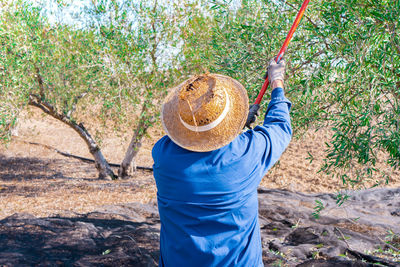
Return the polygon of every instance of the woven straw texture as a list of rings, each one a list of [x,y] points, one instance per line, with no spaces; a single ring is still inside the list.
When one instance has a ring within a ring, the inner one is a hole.
[[[205,74],[190,78],[173,89],[164,101],[161,117],[163,126],[169,137],[178,145],[186,149],[199,152],[205,152],[217,149],[230,143],[242,130],[246,121],[249,107],[247,93],[244,87],[237,81],[227,76],[216,74]],[[220,124],[210,130],[202,132],[198,132],[187,129],[182,123],[181,119],[186,123],[192,126],[202,126],[211,123],[220,116],[225,107],[227,101],[226,96],[229,96],[229,111]]]

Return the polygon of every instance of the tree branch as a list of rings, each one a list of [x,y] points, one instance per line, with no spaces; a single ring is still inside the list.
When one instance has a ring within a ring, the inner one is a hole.
[[[152,61],[153,67],[153,71],[156,72],[157,68],[157,59],[156,54],[158,46],[160,41],[157,37],[156,21],[156,16],[155,18],[158,2],[159,1],[155,0],[152,12],[153,12],[154,17],[151,23],[151,27],[153,32],[153,36],[152,39],[154,39],[154,43],[152,45],[152,51],[151,49],[150,54]]]
[[[90,90],[90,86],[89,89],[85,92],[84,92],[81,94],[75,97],[73,101],[71,109],[67,112],[66,116],[70,119],[73,112],[75,112],[77,104],[78,104],[79,100],[83,98],[83,97],[87,95]]]
[[[316,23],[312,21],[310,17],[304,14],[303,16],[316,28],[320,28],[319,27]],[[284,3],[293,9],[297,11],[301,10],[297,8],[293,5],[288,2],[286,2]]]
[[[118,171],[119,178],[125,178],[129,176],[131,172],[137,168],[134,163],[134,160],[142,144],[142,139],[153,122],[153,117],[146,114],[148,110],[148,105],[152,102],[148,99],[144,101],[141,112],[139,121],[137,125],[134,133],[132,137],[124,158]]]
[[[61,121],[70,127],[76,132],[78,133],[80,137],[84,140],[87,145],[90,152],[95,159],[96,168],[98,169],[99,173],[99,178],[113,179],[116,177],[102,153],[99,147],[96,142],[91,136],[82,123],[78,124],[69,118],[65,115],[56,111],[56,110],[51,104],[47,102],[42,100],[39,96],[32,94],[29,96],[29,100],[28,104],[40,108],[44,112],[49,115],[56,119]]]
[[[22,140],[18,140],[17,138],[17,141],[27,144],[32,145],[41,146],[47,149],[52,150],[57,153],[63,156],[77,159],[83,162],[88,163],[94,163],[96,162],[92,159],[75,155],[65,152],[61,151],[54,147],[47,145],[39,143],[33,142],[29,142]],[[136,169],[151,171],[153,171],[153,167],[136,166]],[[122,165],[114,163],[113,163],[108,164],[112,167],[119,167]]]
[[[400,46],[397,44],[396,44],[394,39],[397,35],[395,30],[396,30],[394,24],[393,27],[394,29],[391,29],[389,25],[386,25],[386,27],[391,34],[391,36],[390,40],[392,44],[395,48],[398,54],[400,55]]]
[[[45,106],[41,103],[40,102],[40,97],[36,95],[31,94],[29,97],[29,101],[28,104],[36,107],[41,109],[42,111],[51,116],[53,116],[52,113],[52,111],[50,110]],[[36,101],[32,98],[35,98],[39,101]]]
[[[39,108],[44,112],[49,115],[63,122],[75,130],[85,141],[88,144],[90,151],[94,153],[94,152],[99,150],[98,146],[96,144],[91,136],[85,128],[81,122],[79,125],[77,124],[71,120],[65,115],[61,113],[58,113],[54,107],[52,105],[45,101],[41,100],[39,96],[32,94],[31,94],[29,98],[29,100],[28,104]]]
[[[347,241],[346,242],[346,238],[343,233],[338,227],[334,227],[334,231],[335,229],[341,236],[341,238],[338,238],[345,242],[346,245],[349,250],[350,248],[350,247]]]
[[[35,65],[36,79],[39,85],[40,95],[41,99],[44,99],[45,97],[45,91],[43,79],[40,73],[40,72],[39,68]]]
[[[308,64],[312,62],[314,58],[315,58],[323,54],[325,52],[322,49],[310,57],[310,59],[301,63],[301,64],[292,70],[291,71],[291,75],[292,75],[298,70],[302,68],[303,66]]]

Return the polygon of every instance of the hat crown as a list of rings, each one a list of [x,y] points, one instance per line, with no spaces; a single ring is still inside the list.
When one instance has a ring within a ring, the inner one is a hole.
[[[197,152],[205,152],[214,150],[226,145],[234,140],[234,139],[242,130],[246,121],[249,108],[247,92],[243,86],[237,81],[227,76],[216,74],[203,74],[205,75],[195,76],[185,81],[172,89],[164,101],[162,106],[161,119],[164,130],[172,141],[177,145],[185,149]]]
[[[185,83],[182,87],[179,93],[178,111],[181,120],[191,126],[197,127],[207,125],[218,119],[224,111],[229,100],[227,99],[228,95],[224,87],[217,83],[217,80],[213,76],[206,74],[202,75],[196,76]]]

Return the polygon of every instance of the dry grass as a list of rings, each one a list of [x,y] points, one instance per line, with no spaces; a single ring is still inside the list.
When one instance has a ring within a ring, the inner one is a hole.
[[[18,140],[41,143],[55,147],[59,150],[86,157],[90,157],[87,147],[76,133],[59,122],[49,117],[42,118],[42,114],[36,110],[32,110],[32,117],[21,119],[18,131],[19,135],[6,147],[0,147],[0,219],[18,212],[27,212],[39,216],[49,216],[68,213],[71,217],[76,213],[85,213],[93,211],[104,205],[138,202],[145,203],[156,201],[156,189],[152,173],[146,172],[138,172],[132,179],[119,181],[102,181],[96,179],[97,173],[93,164],[88,164],[72,159],[66,158],[52,151],[42,147],[27,144]],[[263,180],[260,185],[271,188],[283,188],[295,191],[310,192],[334,192],[343,188],[342,182],[338,181],[318,172],[324,154],[323,150],[324,144],[330,134],[326,131],[315,133],[307,133],[303,139],[293,141],[282,157],[278,165],[271,170]],[[101,145],[106,158],[111,162],[118,163],[122,161],[131,133],[127,132],[118,137],[107,137]],[[139,153],[137,163],[141,166],[152,166],[151,149],[155,142],[164,134],[160,127],[150,128],[149,137],[145,141]],[[400,186],[400,172],[392,173],[390,186]],[[314,161],[310,164],[308,158],[308,151],[314,156]]]
[[[344,185],[341,179],[329,176],[324,173],[319,171],[325,157],[325,144],[329,139],[331,134],[327,129],[323,129],[316,132],[312,131],[307,132],[302,138],[293,140],[277,164],[270,170],[261,183],[262,186],[273,188],[284,188],[292,191],[311,192],[337,192],[344,189],[351,189],[350,185]],[[384,171],[390,176],[388,187],[396,187],[400,186],[400,171],[392,171],[381,159],[376,166]],[[369,188],[376,184],[376,180],[384,181],[384,178],[377,175],[363,184],[363,188]],[[313,156],[313,160],[310,164],[309,154]]]
[[[58,159],[19,157],[10,158],[1,157],[0,170],[1,183],[0,188],[0,219],[17,212],[27,212],[39,216],[50,216],[62,213],[86,213],[94,210],[100,206],[133,202],[147,203],[154,200],[155,188],[151,172],[138,172],[131,180],[105,181],[96,179],[97,172],[91,164],[87,164],[71,159]]]

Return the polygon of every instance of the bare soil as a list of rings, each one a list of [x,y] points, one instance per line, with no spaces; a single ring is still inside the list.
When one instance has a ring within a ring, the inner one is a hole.
[[[6,146],[0,146],[0,219],[4,218],[18,212],[27,212],[37,216],[45,217],[63,214],[74,216],[94,211],[100,206],[135,202],[146,203],[154,202],[156,198],[156,189],[152,173],[145,171],[139,171],[129,180],[105,181],[97,179],[97,172],[93,164],[89,164],[75,159],[65,157],[46,147],[30,144],[32,142],[43,144],[79,156],[92,158],[85,144],[73,130],[52,118],[44,115],[38,110],[32,109],[23,116],[19,123],[17,136]],[[261,185],[268,188],[276,188],[302,192],[336,192],[348,188],[339,180],[318,172],[324,157],[325,142],[329,139],[329,130],[321,130],[317,132],[311,131],[298,140],[293,140],[279,162],[262,180]],[[101,144],[104,155],[111,163],[121,163],[132,132],[127,131],[119,136],[107,135]],[[152,167],[151,149],[155,142],[164,135],[160,126],[150,129],[149,137],[145,140],[137,159],[137,166]],[[386,170],[390,178],[388,187],[400,187],[400,172],[393,172],[380,163],[380,167]],[[366,182],[365,187],[371,187],[379,177],[374,177],[373,181]],[[311,153],[314,159],[311,163],[308,158]]]

